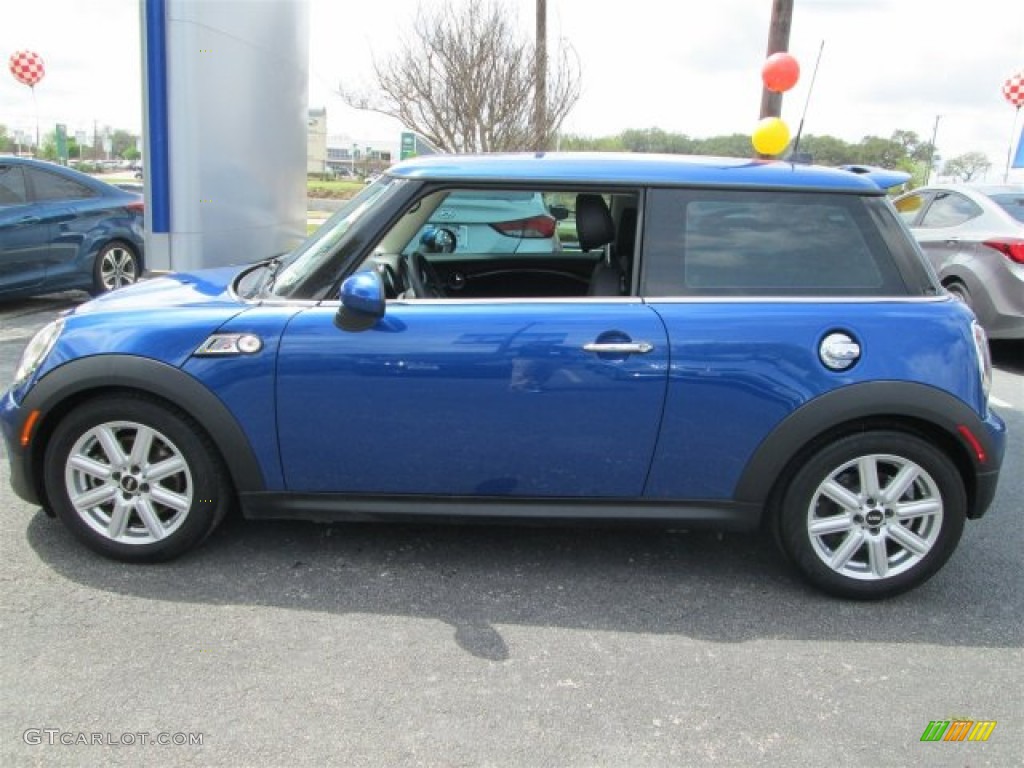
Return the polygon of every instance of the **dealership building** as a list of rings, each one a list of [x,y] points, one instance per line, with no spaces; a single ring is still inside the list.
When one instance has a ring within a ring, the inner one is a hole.
[[[329,132],[327,109],[308,109],[307,130],[307,173],[320,175],[343,174],[358,176],[381,171],[400,159],[427,154],[434,154],[438,151],[418,134],[411,132],[400,132],[387,136],[368,136],[353,134]]]

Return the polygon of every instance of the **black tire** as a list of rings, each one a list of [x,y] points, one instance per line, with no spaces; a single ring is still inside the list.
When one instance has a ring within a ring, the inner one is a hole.
[[[48,497],[55,513],[81,541],[101,555],[128,562],[157,562],[177,557],[202,541],[215,528],[232,504],[232,489],[215,448],[198,426],[185,414],[145,398],[131,395],[122,398],[90,400],[71,411],[57,426],[46,449],[44,480]]]
[[[141,274],[142,268],[137,254],[133,247],[124,241],[114,240],[104,245],[97,254],[93,268],[93,276],[92,295],[98,295],[137,282]]]
[[[874,431],[841,438],[816,453],[796,472],[784,493],[777,513],[778,539],[785,554],[810,583],[829,594],[856,599],[876,599],[892,596],[916,587],[934,575],[951,556],[961,537],[966,517],[966,497],[963,482],[954,464],[944,453],[916,436],[894,431]]]
[[[962,283],[956,280],[952,280],[944,286],[948,293],[955,298],[963,303],[969,308],[974,309],[970,293],[967,287]]]

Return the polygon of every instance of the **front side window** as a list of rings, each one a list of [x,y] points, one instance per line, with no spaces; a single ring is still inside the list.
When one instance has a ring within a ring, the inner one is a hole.
[[[21,167],[14,165],[0,165],[0,206],[25,204],[28,200],[24,176]]]
[[[433,298],[567,298],[591,296],[625,296],[631,294],[639,191],[601,188],[518,188],[447,186],[428,189],[408,206],[404,214],[380,236],[361,268],[377,270],[383,277],[388,297],[406,299]]]
[[[927,195],[920,193],[913,193],[902,197],[893,203],[901,219],[910,227],[924,206],[927,199]]]
[[[644,241],[643,291],[648,296],[881,296],[906,294],[907,289],[864,199],[855,196],[797,193],[694,190],[655,190],[649,196]]]
[[[549,255],[561,250],[561,238],[567,234],[566,228],[559,231],[558,196],[533,191],[461,189],[449,192],[429,216],[427,222],[405,250],[415,250],[428,241],[437,229],[447,229],[454,235],[454,253],[488,255],[498,256],[531,253]]]

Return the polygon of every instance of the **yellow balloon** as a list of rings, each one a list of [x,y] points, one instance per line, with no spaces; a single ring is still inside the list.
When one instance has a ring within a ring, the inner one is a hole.
[[[759,121],[752,134],[752,143],[755,150],[759,153],[765,155],[777,155],[784,151],[790,142],[790,131],[785,121],[777,117],[767,117]]]

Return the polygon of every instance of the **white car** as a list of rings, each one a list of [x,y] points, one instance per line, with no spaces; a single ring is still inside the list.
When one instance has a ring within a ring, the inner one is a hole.
[[[530,253],[555,253],[561,250],[557,231],[558,219],[549,208],[542,194],[530,191],[484,191],[460,190],[447,196],[434,211],[425,227],[411,245],[415,249],[425,236],[429,238],[433,230],[444,229],[452,232],[456,239],[454,253],[492,254],[496,256]]]
[[[894,205],[931,262],[946,290],[971,307],[991,339],[1024,339],[1024,185],[944,185],[936,184],[904,194],[894,201]]]

